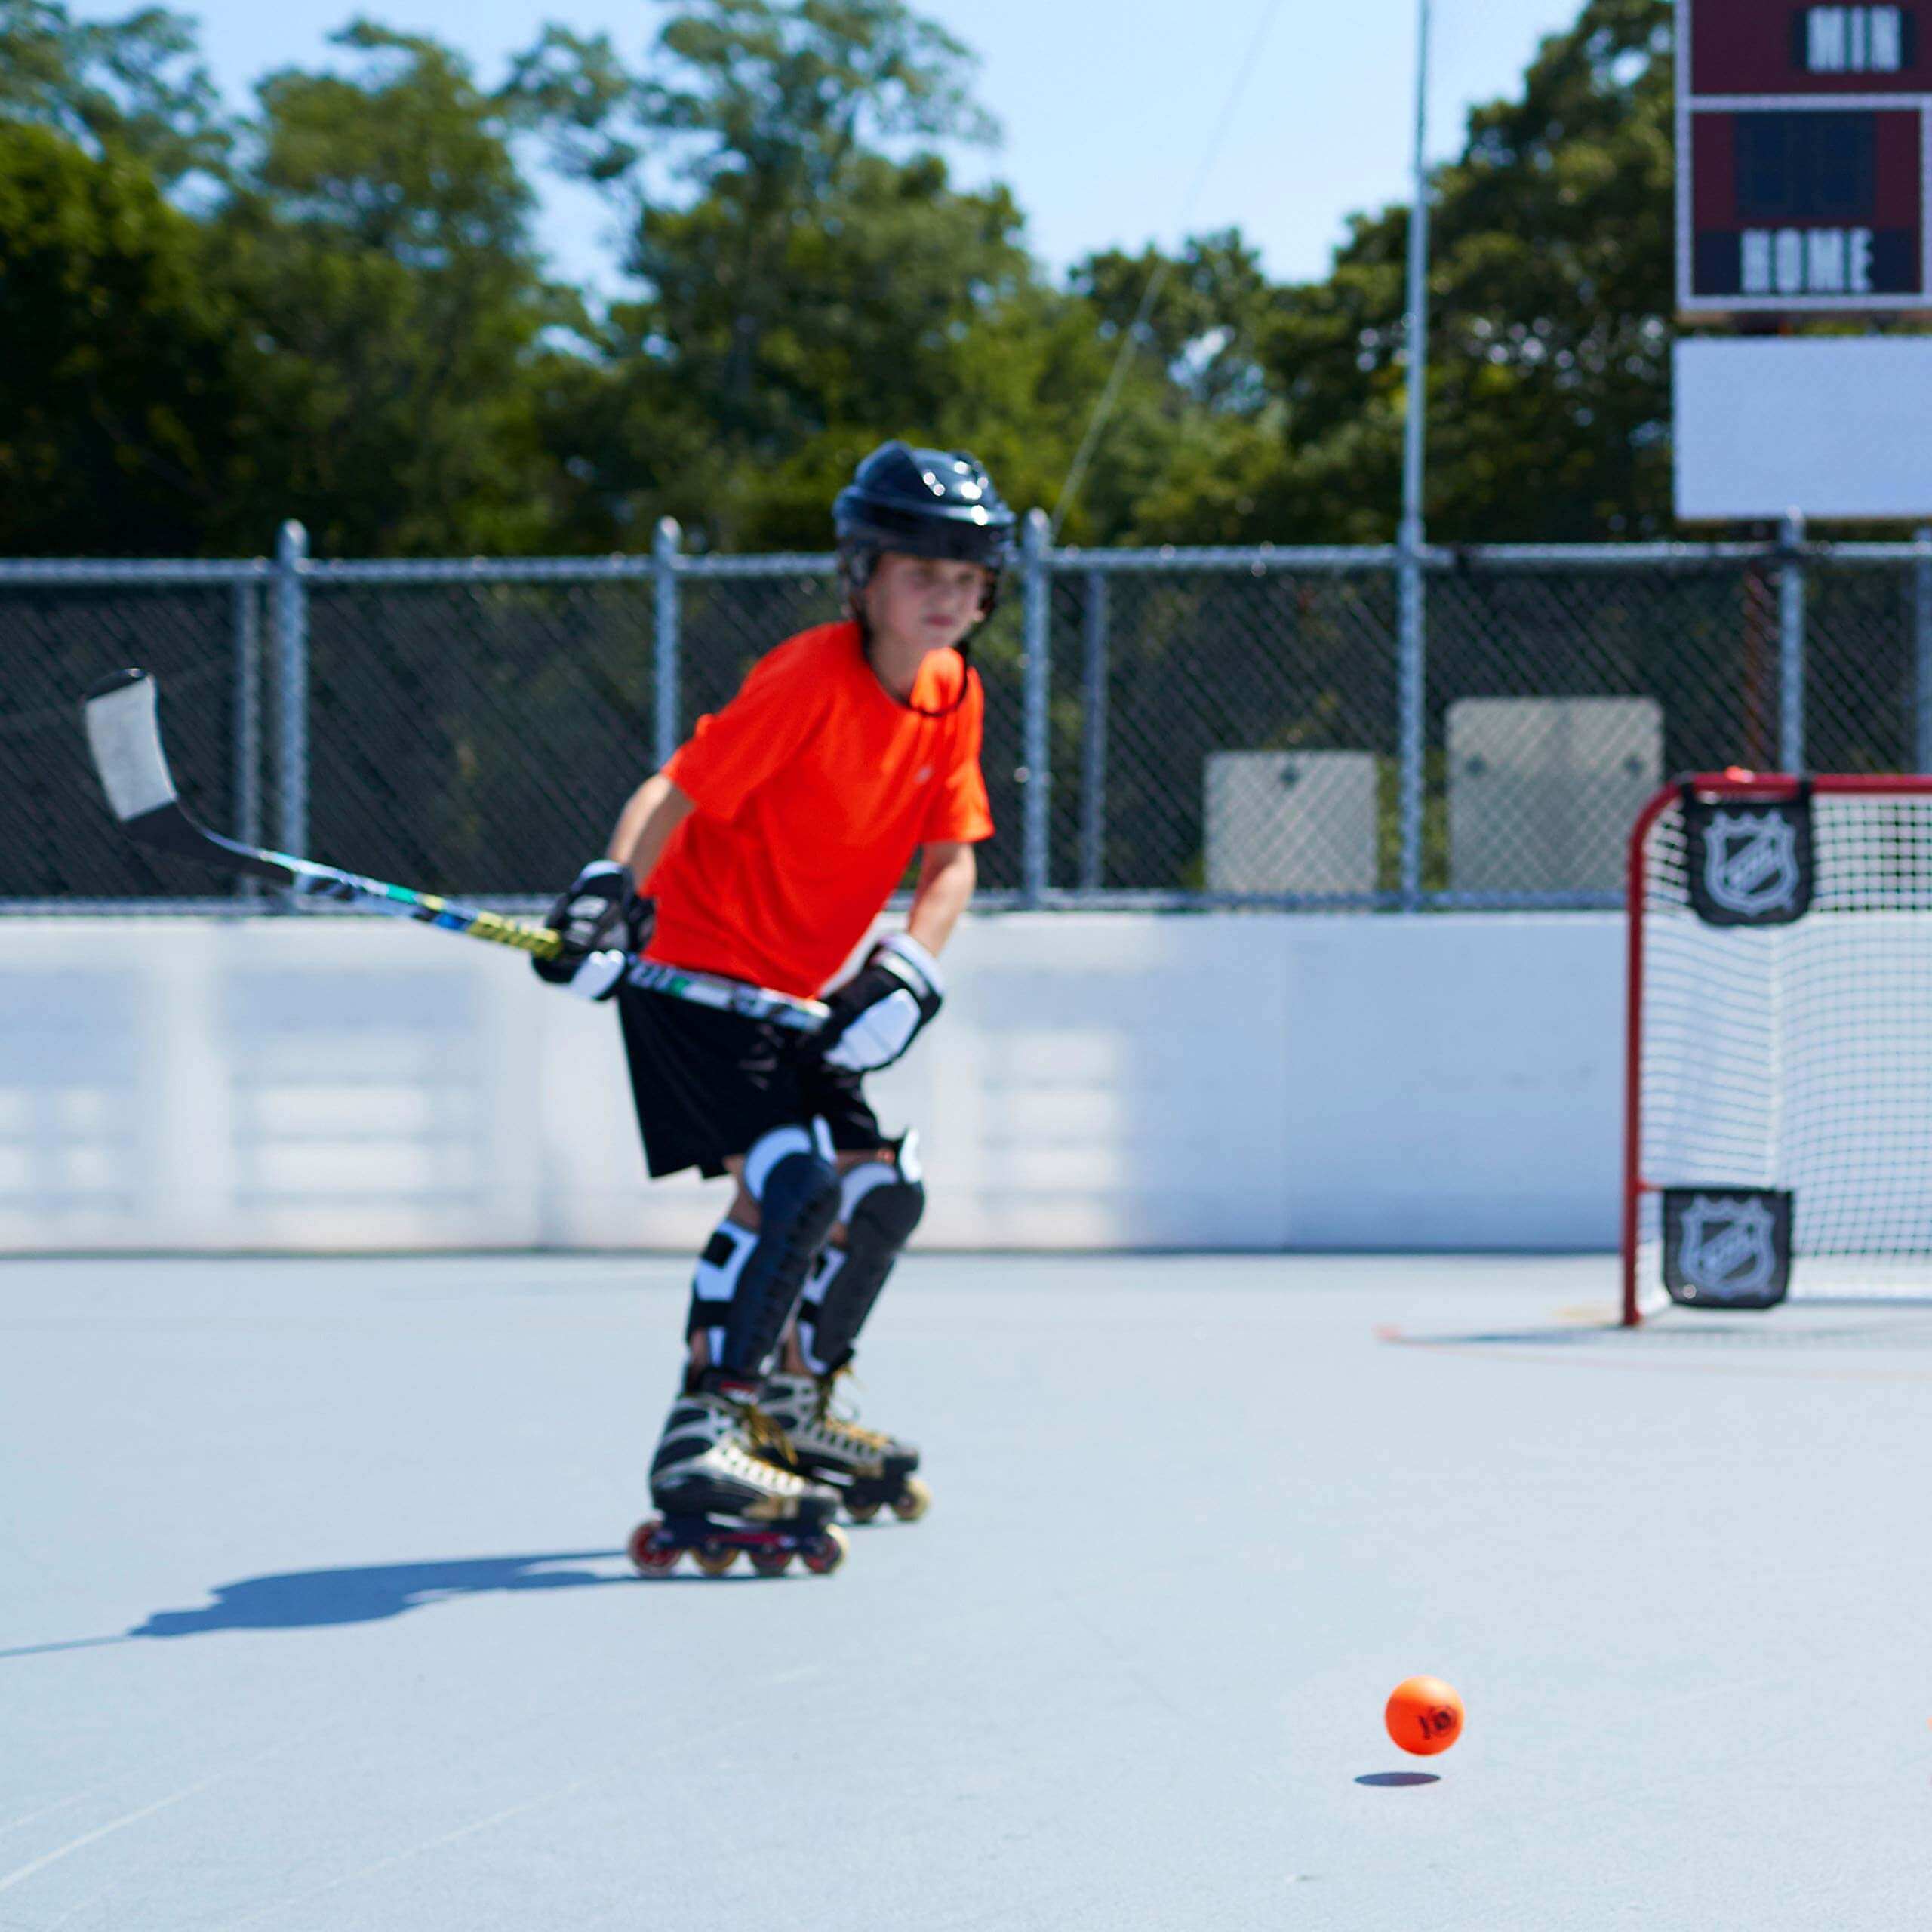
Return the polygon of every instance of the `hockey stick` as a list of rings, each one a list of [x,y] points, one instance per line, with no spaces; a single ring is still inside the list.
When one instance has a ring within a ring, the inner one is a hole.
[[[128,835],[140,843],[280,887],[296,897],[361,905],[549,959],[557,957],[561,944],[555,931],[324,865],[242,844],[210,831],[191,817],[181,804],[168,765],[158,728],[157,682],[145,672],[130,669],[115,674],[89,693],[82,709],[94,765],[111,810]],[[808,1032],[817,1032],[827,1016],[825,1004],[722,977],[638,959],[626,971],[631,984],[686,1001]]]

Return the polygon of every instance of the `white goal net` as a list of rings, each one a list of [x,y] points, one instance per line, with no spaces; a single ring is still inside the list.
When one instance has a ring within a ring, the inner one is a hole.
[[[1733,774],[1700,777],[1659,794],[1638,820],[1631,851],[1624,1319],[1632,1322],[1672,1302],[1699,1308],[1761,1307],[1791,1297],[1932,1295],[1932,779],[1825,777],[1802,781]]]

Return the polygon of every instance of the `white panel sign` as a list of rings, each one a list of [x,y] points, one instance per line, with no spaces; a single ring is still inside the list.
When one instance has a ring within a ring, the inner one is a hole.
[[[1921,519],[1932,516],[1932,337],[1923,337],[1690,339],[1674,349],[1675,511],[1681,521],[1733,521],[1776,518],[1794,510],[1812,520]]]

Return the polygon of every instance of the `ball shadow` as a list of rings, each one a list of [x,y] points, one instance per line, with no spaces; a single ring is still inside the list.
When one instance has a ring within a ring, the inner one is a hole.
[[[1431,1785],[1441,1781],[1440,1774],[1418,1771],[1395,1771],[1358,1776],[1354,1781],[1359,1785],[1380,1788],[1398,1788]]]

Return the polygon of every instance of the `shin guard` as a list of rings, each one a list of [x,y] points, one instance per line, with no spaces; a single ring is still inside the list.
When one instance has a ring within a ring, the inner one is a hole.
[[[924,1214],[924,1198],[912,1135],[906,1136],[891,1164],[872,1161],[849,1171],[842,1182],[838,1218],[846,1228],[844,1246],[826,1248],[811,1272],[798,1312],[798,1337],[808,1365],[817,1376],[833,1374],[849,1363],[858,1337],[894,1266]]]
[[[706,1337],[709,1366],[700,1379],[712,1386],[755,1388],[794,1312],[814,1257],[838,1220],[841,1197],[838,1173],[818,1133],[789,1126],[768,1133],[752,1148],[746,1161],[744,1185],[760,1204],[761,1228],[755,1232],[728,1220],[719,1226],[700,1259],[694,1276],[688,1332]]]

